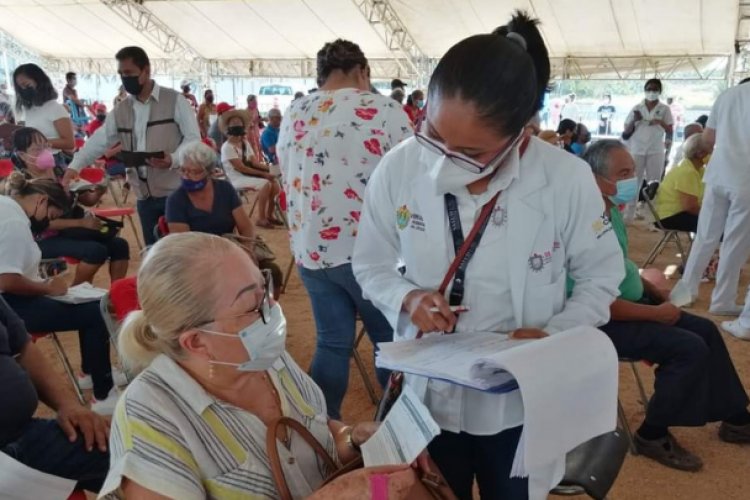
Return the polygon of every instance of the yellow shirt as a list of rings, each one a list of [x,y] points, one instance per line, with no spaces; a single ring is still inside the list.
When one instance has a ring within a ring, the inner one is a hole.
[[[695,168],[692,162],[687,159],[683,159],[678,165],[670,170],[665,177],[658,190],[655,202],[656,211],[660,219],[664,219],[684,211],[683,207],[680,201],[679,193],[685,194],[697,197],[700,203],[702,201],[704,190],[703,177],[705,169],[702,165],[699,170]]]

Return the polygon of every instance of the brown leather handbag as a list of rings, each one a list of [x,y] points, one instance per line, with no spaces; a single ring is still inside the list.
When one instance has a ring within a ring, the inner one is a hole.
[[[292,431],[303,439],[315,452],[325,465],[327,470],[332,472],[325,480],[321,488],[340,476],[364,467],[361,457],[354,460],[342,466],[338,467],[323,445],[299,421],[283,416],[276,419],[268,428],[266,444],[267,453],[273,477],[281,500],[293,500],[283,470],[278,450],[278,443],[281,439],[283,430],[287,432],[288,437]],[[414,484],[410,491],[405,493],[403,498],[411,500],[456,500],[456,497],[440,473],[428,473],[420,471],[416,473],[420,480]],[[437,466],[432,462],[430,466],[432,470],[437,471]]]

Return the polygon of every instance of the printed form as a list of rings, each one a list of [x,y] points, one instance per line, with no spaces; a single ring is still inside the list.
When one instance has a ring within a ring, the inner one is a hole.
[[[404,384],[402,392],[399,398],[393,406],[379,428],[362,446],[362,456],[366,467],[386,465],[411,464],[427,446],[436,435],[440,434],[440,428],[431,416],[429,410],[419,399],[408,384]]]

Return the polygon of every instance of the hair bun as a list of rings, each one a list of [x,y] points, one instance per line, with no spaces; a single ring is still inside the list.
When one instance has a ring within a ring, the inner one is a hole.
[[[6,184],[7,189],[11,192],[21,191],[28,187],[29,182],[26,178],[23,173],[17,171],[13,171],[7,179]]]

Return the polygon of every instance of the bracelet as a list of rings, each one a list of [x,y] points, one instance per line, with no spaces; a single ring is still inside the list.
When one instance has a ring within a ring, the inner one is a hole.
[[[354,442],[353,437],[353,432],[354,426],[346,426],[340,431],[345,434],[345,443],[352,449],[357,452],[361,452],[360,446]]]

